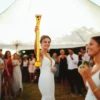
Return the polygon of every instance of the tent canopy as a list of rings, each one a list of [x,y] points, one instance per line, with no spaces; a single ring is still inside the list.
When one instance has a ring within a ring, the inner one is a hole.
[[[10,48],[15,49],[17,43],[19,45],[19,49],[33,49],[35,33],[34,34],[34,29],[36,22],[35,16],[36,14],[40,14],[42,15],[40,31],[41,35],[45,34],[50,36],[52,40],[51,47],[52,48],[65,48],[74,47],[85,46],[88,42],[92,34],[95,34],[96,31],[100,31],[100,7],[95,5],[91,1],[87,0],[48,0],[4,0],[0,0],[0,10],[0,32],[1,36],[0,43],[0,48]]]

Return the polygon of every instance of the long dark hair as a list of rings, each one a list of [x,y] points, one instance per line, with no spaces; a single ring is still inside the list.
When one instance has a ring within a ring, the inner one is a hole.
[[[8,50],[5,52],[4,59],[8,59],[7,53],[9,52],[10,54],[12,53]],[[11,57],[11,56],[10,55],[10,57]]]
[[[50,39],[50,43],[51,42],[51,38],[47,35],[42,35],[40,39],[40,43],[42,43],[43,39],[47,38]]]
[[[98,44],[100,47],[100,36],[95,36],[91,38],[91,39],[95,40]]]

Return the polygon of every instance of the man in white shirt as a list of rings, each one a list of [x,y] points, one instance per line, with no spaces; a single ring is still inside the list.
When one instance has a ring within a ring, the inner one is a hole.
[[[81,95],[81,88],[79,84],[79,79],[78,66],[79,58],[78,60],[78,55],[76,55],[73,51],[73,49],[68,49],[69,54],[67,58],[68,64],[68,77],[70,78],[68,78],[71,88],[72,97],[73,96],[75,96],[74,92],[75,93],[74,85],[75,87],[76,85],[77,92],[78,90],[78,95]]]

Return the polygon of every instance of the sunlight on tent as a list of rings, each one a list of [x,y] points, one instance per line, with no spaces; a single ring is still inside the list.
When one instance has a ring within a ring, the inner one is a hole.
[[[35,14],[42,14],[41,24],[40,31],[41,35],[46,34],[50,36],[52,40],[52,46],[50,47],[62,47],[70,43],[70,44],[75,45],[76,42],[80,47],[80,42],[83,46],[85,43],[80,37],[79,37],[80,34],[83,39],[84,37],[87,44],[88,40],[89,42],[89,38],[84,35],[87,34],[90,38],[91,33],[92,35],[94,31],[90,31],[90,35],[87,33],[81,31],[80,30],[79,35],[76,33],[72,31],[75,29],[82,29],[84,26],[87,30],[91,30],[91,29],[95,30],[100,31],[100,21],[99,23],[100,15],[100,7],[96,6],[95,4],[88,0],[58,0],[48,0],[50,1],[44,0],[9,0],[11,1],[11,5],[9,4],[9,8],[5,7],[6,10],[0,14],[0,33],[2,34],[2,38],[0,39],[0,43],[5,44],[11,45],[14,44],[15,41],[19,41],[21,45],[20,46],[24,44],[29,45],[34,45],[34,36],[35,38],[34,28],[36,23]],[[8,6],[8,5],[7,5],[3,3],[3,5]],[[3,1],[0,1],[0,5],[2,2]]]

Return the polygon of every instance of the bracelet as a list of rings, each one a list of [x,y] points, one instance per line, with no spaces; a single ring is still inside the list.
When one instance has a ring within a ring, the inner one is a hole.
[[[93,92],[94,93],[100,88],[96,88]]]

